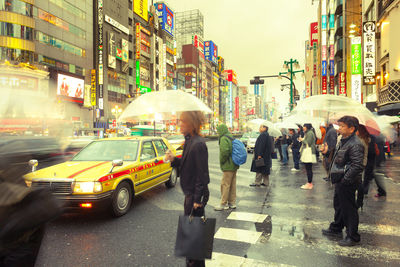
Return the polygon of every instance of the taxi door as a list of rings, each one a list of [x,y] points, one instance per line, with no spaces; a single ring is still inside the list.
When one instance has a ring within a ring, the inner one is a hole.
[[[156,184],[156,179],[158,174],[157,169],[157,157],[152,141],[143,141],[140,153],[140,164],[138,169],[139,181],[136,185],[138,193],[147,189]]]
[[[171,169],[169,161],[168,163],[166,163],[164,162],[164,158],[165,154],[168,149],[167,145],[166,145],[162,139],[158,139],[160,140],[153,140],[157,153],[158,157],[157,158],[160,164],[157,166],[159,166],[159,170],[158,170],[160,177],[161,180],[165,179],[168,177],[169,177]]]

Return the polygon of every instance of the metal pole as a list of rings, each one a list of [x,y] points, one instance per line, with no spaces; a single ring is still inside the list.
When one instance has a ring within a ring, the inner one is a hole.
[[[289,68],[290,76],[290,111],[292,111],[293,107],[293,61],[294,60],[290,59],[290,70]]]

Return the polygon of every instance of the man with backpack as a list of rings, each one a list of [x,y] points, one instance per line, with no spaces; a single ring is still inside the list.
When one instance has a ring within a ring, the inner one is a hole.
[[[243,144],[238,140],[234,139],[225,124],[222,124],[217,127],[217,131],[219,136],[220,160],[220,167],[223,173],[221,184],[221,201],[220,205],[215,208],[216,211],[231,209],[236,209],[236,175],[239,165],[246,163],[247,152]]]

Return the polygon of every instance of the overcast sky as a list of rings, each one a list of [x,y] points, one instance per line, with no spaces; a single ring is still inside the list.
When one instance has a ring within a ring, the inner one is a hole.
[[[176,12],[194,9],[199,9],[204,16],[205,27],[204,34],[204,39],[214,41],[218,47],[218,52],[225,60],[225,67],[236,71],[238,75],[239,85],[249,86],[249,80],[255,75],[275,75],[282,71],[283,62],[291,58],[298,59],[303,70],[304,66],[305,50],[304,44],[309,34],[309,24],[317,19],[317,4],[311,5],[312,0],[164,0]],[[266,88],[281,101],[287,100],[288,93],[282,94],[280,90],[280,84],[289,82],[282,80],[269,78],[266,82]],[[295,81],[297,88],[304,90],[304,81],[300,75]]]

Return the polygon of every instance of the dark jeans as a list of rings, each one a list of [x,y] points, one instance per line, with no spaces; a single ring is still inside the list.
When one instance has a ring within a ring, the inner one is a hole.
[[[346,232],[348,237],[357,242],[360,241],[360,236],[358,232],[359,217],[355,197],[355,193],[358,187],[358,184],[346,185],[342,183],[335,184],[335,189],[333,203],[335,211],[334,220],[330,225],[330,230],[337,232],[341,232],[345,226],[346,228]]]
[[[195,211],[193,208],[193,196],[191,195],[185,195],[184,208],[184,214],[188,216],[189,215],[192,213],[192,209],[193,211],[193,216],[200,217],[204,215],[204,207],[198,208]],[[205,265],[205,260],[196,260],[186,259],[186,266],[189,267],[204,267]]]
[[[281,147],[283,158],[283,163],[286,164],[288,163],[288,145],[286,144],[282,144]]]
[[[312,163],[304,163],[306,169],[308,181],[308,183],[312,183],[313,175],[312,167]]]
[[[386,193],[384,181],[384,175],[378,174],[374,174],[373,169],[366,168],[364,176],[363,186],[363,190],[364,194],[368,194],[370,183],[374,179],[378,188],[378,194],[381,196],[386,196]]]
[[[282,151],[281,146],[281,145],[277,146],[276,147],[279,153],[280,159],[281,162],[283,159]]]
[[[300,156],[300,150],[297,148],[292,148],[292,153],[293,157],[294,167],[295,169],[299,169],[300,167],[299,168]]]

